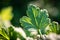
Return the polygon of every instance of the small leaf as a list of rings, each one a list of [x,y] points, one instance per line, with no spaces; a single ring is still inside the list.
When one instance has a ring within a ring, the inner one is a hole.
[[[58,33],[59,29],[58,24],[57,22],[53,21],[50,26],[51,31],[55,33]]]

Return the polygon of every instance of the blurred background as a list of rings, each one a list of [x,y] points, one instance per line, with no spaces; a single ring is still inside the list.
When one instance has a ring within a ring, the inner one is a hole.
[[[60,1],[58,0],[0,0],[0,13],[2,9],[10,6],[12,7],[12,11],[13,17],[11,21],[11,25],[12,24],[15,26],[20,26],[20,22],[19,21],[22,16],[26,15],[26,12],[28,4],[33,4],[41,8],[42,9],[47,9],[49,14],[49,18],[50,17],[52,21],[57,21],[60,25]]]

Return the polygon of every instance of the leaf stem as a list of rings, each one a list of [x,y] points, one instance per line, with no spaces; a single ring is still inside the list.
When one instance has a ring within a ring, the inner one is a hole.
[[[42,34],[40,29],[38,29],[38,33],[42,36]]]

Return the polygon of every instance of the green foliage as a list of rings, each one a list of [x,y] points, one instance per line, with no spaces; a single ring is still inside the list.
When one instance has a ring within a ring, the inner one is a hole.
[[[19,28],[16,29],[13,25],[12,27],[10,23],[9,23],[13,16],[12,15],[12,7],[6,7],[8,8],[3,8],[1,12],[0,13],[0,40],[17,40],[18,37],[20,38],[18,39],[25,39],[24,36],[21,35],[25,32],[24,31],[22,32],[21,30],[22,28],[19,29]],[[17,32],[17,29],[21,31]],[[5,24],[6,22],[6,26]],[[20,36],[18,36],[18,35],[19,35]],[[25,36],[26,36],[26,35],[25,34]]]
[[[0,37],[5,37],[4,38],[4,39],[9,40],[9,39],[8,35],[4,29],[2,29],[1,31],[0,29],[0,34],[1,36]],[[3,38],[1,38],[1,39],[2,39]]]
[[[49,17],[48,19],[49,16],[47,10],[38,8],[37,6],[33,5],[29,5],[27,11],[27,16],[23,16],[20,20],[21,26],[23,26],[23,28],[31,33],[32,32],[28,30],[32,28],[37,30],[39,32],[37,33],[41,35],[42,34],[44,34],[55,33],[59,34],[60,32],[59,33],[60,28],[57,22],[53,21],[52,23]],[[45,29],[48,27],[48,30]],[[30,34],[29,33],[29,35],[30,35]]]
[[[51,32],[56,33],[58,34],[59,32],[59,28],[60,30],[58,23],[54,21],[49,25],[50,27]]]
[[[9,32],[9,36],[10,40],[16,40],[17,38],[17,34],[14,30],[13,26],[11,26],[8,28]]]
[[[50,28],[52,32],[57,33],[58,29],[58,23],[56,22],[52,22],[50,26]]]
[[[27,12],[27,16],[23,16],[20,20],[21,25],[27,30],[31,28],[33,28],[37,30],[39,34],[41,32],[43,34],[46,32],[44,31],[47,25],[48,26],[50,22],[50,19],[48,18],[48,14],[46,10],[45,9],[39,10],[41,9],[34,5],[29,5],[28,8]]]
[[[59,30],[60,31],[60,28],[57,22],[54,21],[52,22],[51,21],[50,18],[48,18],[49,16],[48,13],[46,9],[41,9],[38,7],[37,6],[33,5],[32,4],[28,6],[28,9],[27,9],[27,16],[24,16],[20,20],[21,26],[23,26],[24,29],[20,28],[20,27],[9,26],[9,27],[7,27],[4,25],[4,21],[9,20],[10,22],[11,18],[13,17],[11,15],[8,15],[9,14],[11,13],[11,9],[9,8],[3,10],[4,12],[1,12],[2,14],[0,14],[0,40],[17,40],[17,38],[19,38],[19,40],[25,40],[27,37],[30,37],[33,34],[35,33],[35,35],[31,37],[37,36],[37,35],[42,35],[42,34],[56,33],[56,34],[60,34]],[[6,15],[4,16],[4,14],[3,14],[5,12]],[[8,17],[6,18],[6,16]],[[48,30],[46,30],[47,28]],[[7,11],[9,11],[7,12]],[[7,15],[8,15],[8,16]],[[2,19],[1,19],[2,18]],[[6,18],[6,19],[5,18]],[[31,34],[31,35],[30,34]]]
[[[9,38],[8,34],[7,29],[4,25],[3,22],[2,24],[0,20],[0,35],[1,39],[5,40],[9,40]]]
[[[17,38],[21,39],[21,40],[26,38],[26,36],[24,36],[24,34],[23,29],[22,31],[20,27],[20,30],[18,27],[17,29],[13,26],[11,26],[8,28],[5,27],[5,29],[4,28],[2,25],[3,28],[0,29],[0,40],[2,39],[3,40],[17,40]],[[8,30],[4,30],[6,29]]]

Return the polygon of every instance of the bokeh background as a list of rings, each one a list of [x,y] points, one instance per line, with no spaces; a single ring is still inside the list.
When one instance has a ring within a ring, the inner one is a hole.
[[[60,25],[60,1],[58,0],[0,0],[0,11],[4,8],[10,6],[12,6],[13,10],[12,9],[13,17],[11,21],[11,24],[18,27],[20,26],[20,22],[19,21],[22,16],[26,15],[27,6],[30,4],[33,4],[41,8],[42,9],[47,9],[49,14],[49,18],[50,17],[52,21],[57,21]]]

